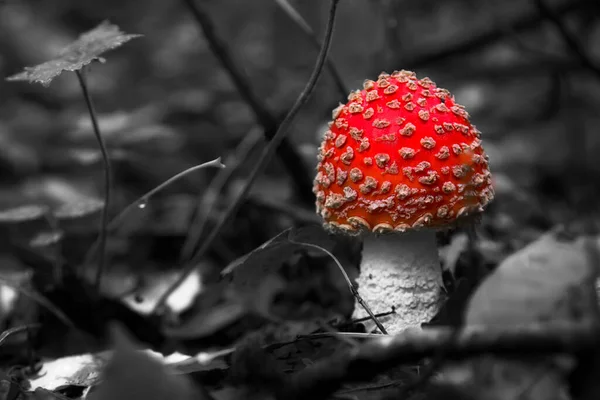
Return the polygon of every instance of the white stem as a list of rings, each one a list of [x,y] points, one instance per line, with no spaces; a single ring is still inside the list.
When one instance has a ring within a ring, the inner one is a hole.
[[[394,305],[396,313],[380,320],[390,335],[410,327],[414,327],[429,321],[438,311],[443,301],[441,268],[437,249],[435,232],[431,230],[379,235],[371,234],[366,236],[364,240],[360,274],[357,280],[358,292],[375,314],[389,312]],[[357,303],[353,317],[360,318],[367,316],[363,308]]]

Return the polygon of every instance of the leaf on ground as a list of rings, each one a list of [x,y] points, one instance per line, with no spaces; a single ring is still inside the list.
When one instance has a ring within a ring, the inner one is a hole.
[[[100,370],[106,363],[107,354],[101,355],[84,354],[65,357],[45,362],[36,377],[30,380],[31,390],[39,388],[50,390],[54,390],[61,387],[74,385],[87,387],[96,384],[100,378]]]
[[[291,243],[290,240],[318,245],[330,251],[333,249],[334,243],[322,227],[315,225],[312,225],[296,229],[291,228],[284,231],[272,238],[246,255],[236,260],[223,270],[223,274],[232,274],[234,281],[239,282],[241,284],[255,282],[263,276],[279,269],[284,261],[288,261],[294,250],[305,247],[295,243]],[[317,250],[306,249],[310,251],[314,251],[317,254],[322,254]]]
[[[44,217],[47,211],[47,207],[40,205],[27,205],[18,207],[0,211],[0,224],[15,224],[23,222],[37,220]]]
[[[211,335],[237,321],[245,315],[245,307],[241,304],[237,302],[227,302],[218,304],[206,309],[201,312],[195,313],[179,326],[175,327],[165,327],[163,330],[167,337],[181,340],[190,339],[200,339]]]
[[[60,231],[41,231],[31,240],[29,244],[32,248],[39,249],[45,249],[54,245],[58,244],[64,238],[64,233]]]
[[[598,272],[588,258],[581,239],[575,240],[561,239],[559,232],[549,232],[523,249],[504,260],[491,275],[482,283],[473,296],[467,309],[466,324],[505,325],[523,324],[553,320],[568,320],[583,318],[596,318],[597,302],[595,284]]]
[[[46,219],[48,208],[42,205],[27,205],[0,211],[0,248],[10,243],[28,244],[39,232],[48,226]]]
[[[270,308],[276,295],[286,289],[286,282],[279,272],[283,265],[292,261],[296,252],[302,250],[320,256],[324,254],[320,251],[294,242],[309,243],[317,245],[333,252],[334,243],[323,228],[317,225],[312,225],[298,229],[288,229],[279,234],[245,256],[237,260],[226,268],[223,273],[231,275],[234,291],[241,301],[250,309],[266,317],[273,317]]]
[[[140,314],[145,315],[149,315],[154,309],[159,298],[165,291],[178,277],[178,271],[160,271],[146,270],[144,274],[143,284],[135,291],[122,298],[123,303]],[[193,304],[195,297],[204,290],[201,276],[197,271],[193,271],[178,287],[169,297],[166,302],[167,307],[175,314],[179,314],[187,310]],[[129,270],[130,277],[138,277],[140,273],[134,270]],[[109,274],[107,281],[112,280]],[[116,276],[115,279],[123,279]]]
[[[44,86],[49,86],[53,79],[59,75],[64,71],[75,71],[79,70],[88,64],[97,59],[105,52],[116,48],[132,39],[142,36],[138,34],[127,34],[121,31],[119,27],[108,22],[104,21],[95,28],[83,34],[76,40],[62,50],[56,58],[33,67],[28,67],[22,72],[7,78],[10,81],[27,81],[31,83],[39,82]]]
[[[54,217],[58,220],[60,228],[66,232],[71,233],[76,233],[94,231],[99,229],[104,202],[98,199],[92,198],[86,198],[66,203],[55,209],[53,212]]]
[[[488,278],[478,288],[470,301],[465,318],[467,324],[509,326],[554,321],[567,321],[578,322],[593,321],[597,323],[598,307],[595,285],[598,274],[597,266],[593,265],[584,246],[584,239],[563,238],[561,232],[556,230],[549,232],[518,252],[506,258]],[[534,400],[565,400],[569,398],[567,378],[576,363],[570,354],[541,357],[523,356],[516,360],[497,356],[486,356],[474,357],[466,362],[450,364],[444,371],[444,380],[456,384],[479,398]]]
[[[170,371],[174,374],[188,374],[196,372],[219,370],[223,371],[228,369],[229,365],[224,358],[232,353],[235,349],[226,349],[224,350],[219,350],[199,353],[192,357],[185,357],[185,359],[174,361],[168,365]]]
[[[468,238],[466,234],[460,233],[452,237],[450,243],[446,246],[440,249],[440,258],[443,263],[444,269],[451,271],[454,276],[457,264],[462,253],[466,251],[468,247]]]
[[[170,375],[167,369],[163,363],[147,353],[136,350],[136,345],[122,328],[115,326],[112,334],[115,345],[115,351],[112,358],[106,367],[102,376],[103,381],[89,398],[93,400],[129,400],[133,399],[158,400],[178,399],[180,400],[205,399],[189,379],[180,375]]]
[[[120,352],[106,351],[94,354],[83,354],[65,357],[44,362],[41,369],[34,379],[30,379],[30,390],[46,389],[52,391],[70,386],[77,386],[85,388],[99,384],[102,379],[101,372],[108,364],[121,363],[122,351]],[[165,370],[171,374],[180,374],[179,365],[193,358],[179,353],[174,353],[168,356],[149,350],[136,350],[132,347],[125,350],[134,353],[132,359],[150,360],[150,362],[164,365]]]
[[[104,202],[97,199],[92,198],[84,200],[64,204],[52,212],[56,218],[60,220],[73,219],[77,219],[82,218],[88,216],[92,214],[98,213],[102,210],[104,206]]]

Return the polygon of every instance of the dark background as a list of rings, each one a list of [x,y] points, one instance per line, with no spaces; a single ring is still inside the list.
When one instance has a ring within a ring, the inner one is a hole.
[[[596,1],[449,0],[443,1],[341,0],[330,55],[348,89],[360,88],[364,79],[375,79],[379,72],[408,68],[450,90],[483,134],[483,145],[488,155],[498,197],[483,219],[479,249],[492,265],[557,224],[578,225],[597,218],[600,138],[600,4]],[[10,76],[29,66],[49,60],[79,35],[107,19],[126,32],[144,35],[105,55],[107,62],[92,64],[87,78],[114,166],[115,184],[111,214],[170,177],[194,165],[222,156],[226,164],[242,163],[222,188],[208,188],[217,170],[194,172],[151,199],[146,208],[132,212],[119,235],[109,242],[110,273],[133,275],[152,270],[173,271],[198,199],[216,199],[216,208],[207,215],[209,229],[237,194],[248,170],[257,162],[257,150],[241,157],[230,156],[248,136],[262,137],[253,112],[218,61],[183,2],[155,0],[41,1],[6,0],[0,3],[0,76]],[[76,77],[65,72],[47,88],[34,84],[0,81],[0,208],[7,209],[26,204],[43,204],[54,208],[103,198],[102,161]],[[317,49],[274,1],[198,0],[206,10],[248,84],[275,119],[280,120],[302,90],[315,63]],[[316,222],[311,193],[298,194],[280,161],[274,161],[256,183],[249,199],[212,246],[205,263],[221,268],[290,226]],[[296,118],[288,138],[304,165],[296,166],[312,181],[318,145],[332,109],[345,99],[325,70],[312,97]],[[97,235],[97,224],[87,221],[69,232],[70,241],[64,243],[66,258],[77,265]],[[291,1],[321,38],[326,22],[328,1]],[[25,269],[10,251],[3,251],[3,264]]]

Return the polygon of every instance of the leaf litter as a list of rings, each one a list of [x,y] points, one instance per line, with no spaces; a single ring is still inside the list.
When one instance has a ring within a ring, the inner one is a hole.
[[[216,370],[225,375],[232,369],[231,357],[239,351],[245,355],[235,360],[236,366],[247,372],[257,370],[273,356],[280,372],[291,374],[311,367],[318,361],[346,351],[347,345],[333,335],[326,341],[304,336],[308,333],[336,328],[347,329],[340,323],[348,314],[336,293],[347,292],[346,282],[341,278],[331,287],[322,283],[339,273],[327,256],[298,243],[307,242],[332,252],[352,277],[355,263],[340,256],[336,249],[338,243],[315,226],[285,231],[229,265],[220,286],[209,280],[184,291],[180,313],[163,332],[194,356],[178,354],[174,362],[136,349],[142,345],[133,343],[124,332],[113,332],[114,353],[95,353],[57,358],[45,358],[39,376],[30,376],[31,390],[25,396],[35,398],[66,398],[68,386],[85,386],[84,397],[104,399],[135,398],[143,391],[144,398],[150,400],[169,397],[184,398],[208,398],[190,383],[193,372],[208,373],[201,378],[203,385]],[[555,230],[536,238],[545,229],[528,227],[514,215],[507,225],[505,215],[492,210],[476,250],[489,265],[491,274],[478,288],[468,304],[464,315],[468,323],[506,326],[559,319],[597,318],[597,297],[594,289],[597,273],[591,270],[578,240],[566,240]],[[551,399],[565,387],[565,375],[573,369],[572,357],[548,357],[545,364],[536,359],[506,360],[496,356],[470,359],[466,364],[449,365],[440,375],[440,380],[449,380],[465,367],[469,373],[460,375],[473,380],[483,375],[483,381],[460,383],[472,392],[483,391],[485,395],[493,394],[502,399],[515,398],[515,392],[527,392],[528,398]],[[104,22],[64,49],[54,60],[30,68],[8,79],[42,83],[45,87],[63,71],[75,71],[95,60],[102,61],[101,54],[141,35],[126,34],[114,25]],[[445,266],[456,274],[464,262],[461,257],[467,250],[464,236],[460,234],[452,238],[444,253]],[[255,398],[225,378],[209,385],[212,398],[228,400],[234,398]],[[42,213],[26,208],[0,211],[0,223],[21,226],[29,222],[42,220]],[[85,226],[88,217],[96,213],[97,207],[79,207],[71,203],[65,206],[66,214],[58,220],[72,219]],[[367,385],[361,390],[346,390],[338,393],[339,397],[363,399],[380,398],[376,385]],[[46,230],[26,239],[35,252],[54,240],[53,232]],[[156,295],[155,286],[163,289],[160,275],[144,291],[142,303],[151,304]],[[146,304],[140,305],[134,293],[122,300],[142,315]],[[4,379],[1,384],[16,393],[14,383]],[[251,316],[260,323],[235,325]],[[531,199],[522,199],[524,209],[533,208]],[[511,188],[509,196],[518,197],[521,193],[518,188]],[[157,131],[145,132],[135,138],[162,132],[160,125]],[[532,242],[510,257],[506,254],[528,243]],[[382,380],[394,385],[391,373]],[[171,379],[170,374],[188,375],[181,379]],[[140,208],[146,208],[146,200],[135,204]],[[246,352],[245,346],[262,350]],[[198,265],[199,270],[209,269],[206,265]],[[518,380],[506,379],[517,374]],[[499,238],[498,230],[507,236]],[[139,259],[131,263],[139,267]],[[96,385],[104,378],[105,385]],[[123,275],[116,280],[127,281]]]

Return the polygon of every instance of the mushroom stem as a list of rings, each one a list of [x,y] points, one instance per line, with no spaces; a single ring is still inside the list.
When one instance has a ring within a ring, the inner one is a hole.
[[[420,326],[421,323],[430,321],[437,313],[442,303],[442,272],[439,260],[435,231],[427,230],[376,235],[377,234],[367,234],[364,239],[360,274],[357,280],[358,292],[375,314],[389,312],[394,307],[396,312],[382,321],[389,334],[397,333],[409,327]],[[367,316],[363,308],[356,305],[353,317],[360,318]]]

